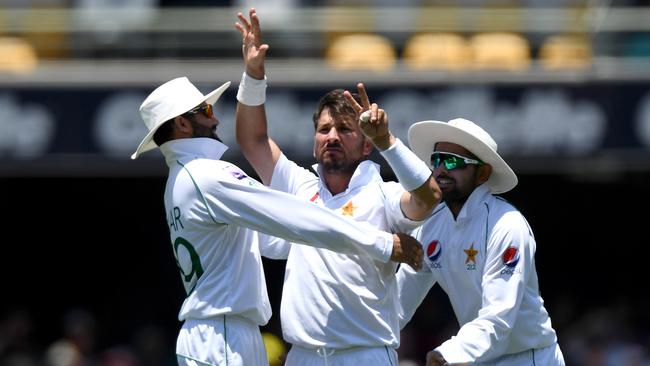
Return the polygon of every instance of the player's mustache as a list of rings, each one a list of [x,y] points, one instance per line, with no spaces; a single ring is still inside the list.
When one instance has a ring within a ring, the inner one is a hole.
[[[452,177],[448,175],[443,173],[444,174],[441,174],[437,177],[435,178],[437,183],[439,183],[441,179],[445,179],[450,180],[454,182],[455,182],[455,179]]]

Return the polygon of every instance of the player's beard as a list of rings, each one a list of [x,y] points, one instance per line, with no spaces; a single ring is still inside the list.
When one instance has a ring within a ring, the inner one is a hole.
[[[324,157],[325,154],[321,154],[319,158],[317,159],[324,172],[331,174],[341,174],[352,175],[358,166],[367,157],[363,156],[357,159],[350,160],[347,156],[345,150],[342,157],[340,158],[331,155],[328,157]],[[363,140],[360,141],[359,151],[363,148]]]
[[[200,124],[194,120],[190,118],[190,122],[193,128],[193,137],[204,137],[214,139],[222,143],[222,141],[217,134],[217,125],[215,125],[211,128]]]
[[[351,161],[346,159],[335,159],[330,158],[321,160],[320,164],[323,168],[324,172],[332,174],[332,173],[352,175],[354,172],[358,166],[364,159],[356,159]]]
[[[442,196],[442,201],[446,203],[449,207],[462,207],[469,197],[473,189],[468,191],[466,188],[459,185],[457,180],[449,176],[444,176],[445,180],[446,179],[452,180],[453,184],[450,186],[440,184],[441,188]]]

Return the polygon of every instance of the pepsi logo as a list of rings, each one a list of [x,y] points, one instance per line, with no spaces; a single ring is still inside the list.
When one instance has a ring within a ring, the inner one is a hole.
[[[507,248],[504,252],[502,256],[502,260],[504,264],[508,267],[512,268],[516,266],[519,260],[519,252],[517,248],[512,246]]]
[[[439,257],[441,253],[441,245],[440,245],[438,240],[432,240],[428,245],[426,250],[427,256],[431,262],[435,262]]]

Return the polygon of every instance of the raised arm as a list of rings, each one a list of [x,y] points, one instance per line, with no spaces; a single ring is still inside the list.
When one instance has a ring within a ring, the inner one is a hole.
[[[264,61],[269,48],[268,44],[263,44],[259,19],[254,8],[250,8],[248,20],[241,12],[237,16],[239,21],[235,26],[242,35],[242,49],[245,71],[240,84],[237,97],[238,102],[236,113],[236,139],[244,156],[255,170],[265,185],[269,186],[275,165],[281,154],[281,150],[267,134],[267,120],[264,106],[266,86],[266,81]]]
[[[358,83],[357,88],[362,102],[360,106],[347,90],[344,94],[346,99],[360,115],[359,124],[365,136],[370,139],[392,168],[400,183],[406,191],[401,198],[401,209],[407,217],[413,220],[422,220],[428,217],[432,210],[441,201],[441,191],[430,170],[424,163],[390,132],[388,125],[388,114],[375,103],[371,104],[363,83]]]

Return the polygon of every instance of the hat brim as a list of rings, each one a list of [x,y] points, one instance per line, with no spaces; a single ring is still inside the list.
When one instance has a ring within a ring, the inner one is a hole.
[[[135,159],[142,153],[153,149],[159,146],[153,141],[153,137],[156,132],[166,121],[162,121],[160,123],[150,130],[144,138],[143,138],[135,152],[131,155],[131,159]],[[192,106],[190,109],[204,102],[208,104],[214,104],[220,97],[226,89],[230,86],[231,82],[230,81],[221,85],[220,87],[205,95],[203,99],[197,101],[196,105]]]
[[[445,122],[428,120],[415,123],[408,129],[408,139],[411,150],[422,160],[429,165],[431,154],[434,150],[436,143],[441,142],[447,142],[456,144],[462,146],[471,152],[482,161],[492,166],[492,173],[485,185],[495,194],[507,192],[516,186],[518,182],[518,178],[514,172],[500,156],[500,155],[481,140],[463,130]]]

